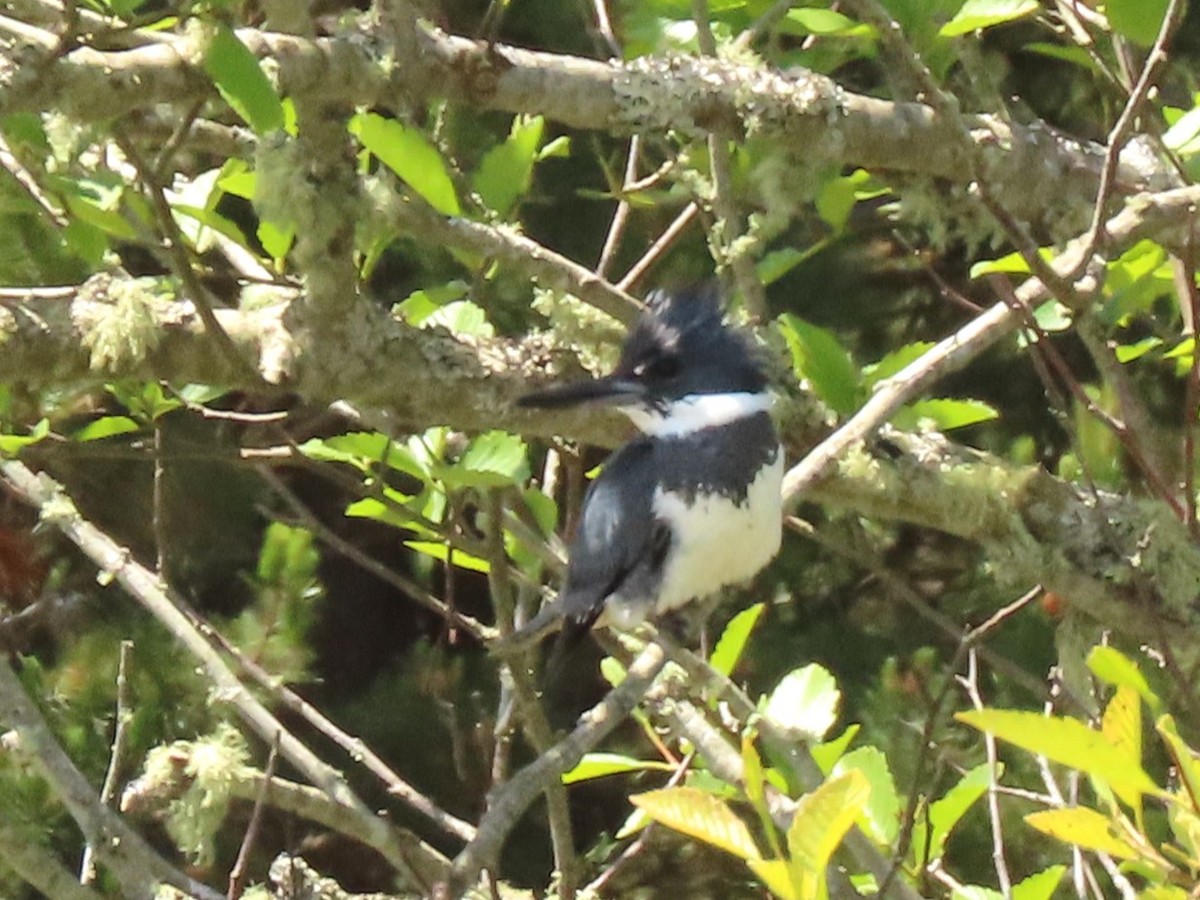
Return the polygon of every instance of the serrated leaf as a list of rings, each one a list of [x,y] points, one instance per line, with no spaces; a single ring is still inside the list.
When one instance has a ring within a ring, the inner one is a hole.
[[[1083,807],[1046,810],[1025,815],[1025,822],[1036,830],[1072,845],[1088,850],[1105,853],[1121,859],[1132,859],[1138,857],[1138,850],[1115,833],[1108,818],[1093,810]]]
[[[852,723],[836,738],[811,746],[810,753],[819,768],[824,775],[828,776],[851,742],[861,729],[861,725],[857,723]]]
[[[457,216],[461,210],[449,171],[440,153],[419,130],[375,113],[366,112],[357,114],[350,121],[348,128],[366,148],[436,210],[444,215]]]
[[[800,799],[787,834],[787,842],[792,865],[807,883],[811,878],[818,883],[824,880],[826,866],[845,835],[862,813],[869,799],[870,787],[862,771],[851,770],[827,780],[817,788]]]
[[[985,709],[957,713],[955,719],[982,731],[986,731],[1007,742],[1103,781],[1129,806],[1136,806],[1143,794],[1159,795],[1163,793],[1141,767],[1132,761],[1099,732],[1074,719],[1042,715],[1037,713],[1013,710]]]
[[[71,435],[71,439],[78,442],[88,442],[138,431],[140,427],[137,422],[126,416],[119,415],[102,417],[77,430]]]
[[[593,752],[585,755],[576,766],[562,775],[561,780],[563,784],[571,784],[617,774],[639,771],[658,771],[673,772],[675,767],[663,762],[651,760],[642,760],[620,754]]]
[[[763,714],[780,728],[799,737],[815,740],[821,740],[836,720],[841,696],[833,675],[820,665],[813,663],[786,674],[765,704]]]
[[[1142,756],[1142,734],[1141,701],[1137,692],[1129,686],[1120,686],[1106,705],[1101,724],[1101,730],[1105,738],[1132,761],[1140,765]]]
[[[722,633],[710,657],[709,662],[713,669],[726,676],[730,675],[741,657],[751,633],[765,609],[765,603],[758,603],[741,611],[732,618]]]
[[[899,833],[900,799],[885,755],[877,747],[867,746],[852,751],[841,758],[833,768],[833,777],[850,770],[858,771],[864,776],[870,788],[869,799],[865,807],[864,823],[866,832],[878,845],[889,846]]]
[[[1105,9],[1109,23],[1118,33],[1146,47],[1152,46],[1157,37],[1169,4],[1169,0],[1106,0]]]
[[[980,423],[998,418],[999,414],[995,408],[982,401],[967,399],[934,398],[926,400],[917,401],[904,408],[904,412],[918,420],[931,420],[939,431],[947,431]]]
[[[473,186],[488,207],[503,217],[511,212],[518,199],[529,190],[534,166],[544,130],[544,119],[540,116],[518,116],[514,119],[508,139],[486,152],[472,178]]]
[[[790,349],[794,368],[797,376],[808,380],[816,394],[837,413],[847,415],[856,410],[861,398],[859,372],[851,357],[832,332],[806,322],[786,312],[777,321],[779,329]]]
[[[525,443],[519,436],[498,430],[484,433],[473,440],[456,464],[440,469],[437,474],[452,487],[501,487],[525,481],[530,476]]]
[[[405,546],[419,553],[467,570],[485,573],[490,572],[490,565],[488,561],[458,549],[449,548],[444,542],[432,541],[404,541]]]
[[[967,0],[951,20],[941,27],[938,33],[943,37],[959,36],[1018,19],[1036,12],[1039,8],[1038,0]]]
[[[1056,889],[1067,869],[1065,865],[1056,865],[1029,876],[1013,886],[1012,891],[1012,900],[1051,900]]]
[[[1098,678],[1115,687],[1127,686],[1135,690],[1151,709],[1157,711],[1161,706],[1161,700],[1152,689],[1136,663],[1116,648],[1109,646],[1097,646],[1091,650],[1087,659],[1088,669]]]
[[[260,135],[282,128],[284,119],[281,101],[272,84],[263,71],[258,60],[226,24],[218,24],[205,55],[203,66],[222,97],[236,113]]]
[[[691,787],[679,787],[653,791],[631,796],[630,801],[636,806],[644,810],[652,819],[673,829],[723,850],[744,860],[759,860],[761,856],[748,828],[726,803],[706,792]]]

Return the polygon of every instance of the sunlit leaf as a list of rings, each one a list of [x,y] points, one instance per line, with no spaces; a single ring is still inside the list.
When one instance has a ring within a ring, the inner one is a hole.
[[[861,729],[861,725],[857,723],[852,723],[836,738],[811,746],[810,752],[818,767],[824,775],[829,775],[837,761],[845,753],[846,749]]]
[[[1138,855],[1137,849],[1116,834],[1108,817],[1085,807],[1044,810],[1024,816],[1026,823],[1036,830],[1083,849],[1105,853],[1121,859],[1132,859]]]
[[[1143,794],[1162,794],[1160,790],[1142,768],[1133,762],[1099,732],[1074,719],[1042,715],[1037,713],[1012,710],[984,709],[957,713],[956,719],[1033,753],[1041,755],[1103,781],[1128,805],[1135,806]]]
[[[1120,686],[1106,705],[1101,724],[1102,735],[1119,750],[1127,755],[1130,760],[1140,765],[1142,756],[1142,734],[1141,701],[1137,692],[1129,686]]]
[[[886,846],[891,844],[898,834],[900,814],[900,800],[885,754],[876,747],[866,745],[844,755],[834,767],[832,775],[837,776],[849,770],[858,771],[864,776],[870,788],[869,798],[865,808],[864,820],[867,834],[880,845]]]
[[[440,153],[419,130],[372,112],[364,112],[350,119],[349,130],[360,140],[364,146],[437,211],[446,215],[458,215],[461,210],[455,189],[445,162]]]
[[[1200,762],[1192,749],[1179,735],[1173,717],[1165,714],[1156,721],[1156,729],[1165,743],[1174,763],[1176,771],[1191,801],[1194,811],[1200,813]]]
[[[933,342],[922,341],[907,344],[887,354],[876,363],[864,368],[863,373],[865,382],[868,388],[874,387],[879,382],[896,374],[920,357],[935,345]]]
[[[629,800],[655,820],[675,830],[726,851],[744,860],[756,860],[762,857],[747,827],[726,803],[706,792],[691,787],[679,787],[653,791],[631,796]]]
[[[829,37],[862,37],[873,36],[876,32],[871,26],[857,22],[840,13],[830,9],[810,8],[796,8],[788,10],[780,29],[786,33],[811,34]]]
[[[782,900],[801,900],[792,884],[790,868],[787,862],[783,860],[748,860],[747,865],[754,874],[774,895]]]
[[[857,407],[861,398],[859,372],[850,355],[831,332],[786,313],[777,320],[779,329],[790,349],[794,368],[799,377],[807,379],[818,396],[836,412],[845,415],[852,413]]]
[[[0,456],[14,456],[26,447],[42,440],[49,435],[49,419],[43,418],[26,434],[0,434]]]
[[[444,542],[430,541],[405,541],[405,546],[419,553],[464,569],[484,573],[490,572],[490,567],[488,561],[470,554],[458,549],[449,548]]]
[[[507,216],[520,197],[528,191],[538,150],[544,132],[544,119],[540,116],[519,116],[514,119],[510,133],[506,140],[486,152],[472,178],[472,185],[489,208],[502,216]]]
[[[932,421],[938,430],[947,431],[980,423],[998,418],[999,414],[995,408],[983,401],[966,399],[936,398],[914,402],[905,408],[905,412],[917,421],[926,420]]]
[[[1012,900],[1051,900],[1056,889],[1067,869],[1065,865],[1055,865],[1024,879],[1012,887]]]
[[[762,713],[777,726],[800,737],[815,740],[821,740],[837,719],[841,695],[833,675],[820,665],[812,663],[785,675],[766,703]]]
[[[1087,659],[1087,665],[1092,674],[1115,687],[1127,686],[1133,688],[1152,710],[1157,711],[1161,706],[1161,700],[1152,689],[1136,663],[1114,647],[1102,645],[1092,648]]]
[[[795,814],[787,835],[787,842],[793,868],[801,876],[802,884],[821,883],[824,879],[826,866],[845,835],[864,811],[869,798],[871,787],[862,772],[852,769],[840,775],[832,777],[798,801]]]
[[[226,24],[218,24],[204,58],[203,68],[230,107],[260,135],[283,127],[283,112],[279,96],[263,71],[257,59]]]
[[[1015,20],[1034,13],[1040,8],[1037,0],[966,0],[955,16],[939,30],[939,35],[946,37],[958,36]]]
[[[529,470],[525,442],[517,435],[497,430],[487,432],[473,439],[459,461],[453,466],[440,470],[439,475],[453,486],[500,487],[525,481],[529,476]]]
[[[928,849],[922,848],[916,859],[921,862],[924,858],[934,860],[942,857],[947,839],[967,811],[986,792],[990,780],[988,764],[983,763],[970,770],[938,800],[930,804],[928,812]],[[914,835],[917,840],[924,840],[925,829],[918,827]]]
[[[1150,351],[1162,345],[1162,339],[1156,336],[1149,336],[1131,344],[1118,345],[1113,352],[1119,363],[1128,363],[1140,358]]]
[[[78,442],[85,442],[103,439],[109,437],[138,431],[140,427],[138,423],[126,416],[103,416],[71,434],[71,439]]]
[[[730,675],[742,655],[751,633],[765,609],[765,603],[758,603],[741,611],[732,618],[722,633],[710,657],[710,665],[717,671],[726,676]]]
[[[598,752],[586,753],[577,766],[561,775],[562,784],[570,784],[612,775],[638,771],[674,771],[674,767],[662,761],[643,760],[619,754]]]

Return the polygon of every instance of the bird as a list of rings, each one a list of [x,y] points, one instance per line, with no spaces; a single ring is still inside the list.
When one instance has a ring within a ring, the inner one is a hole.
[[[569,641],[594,627],[609,626],[625,631],[752,578],[774,558],[781,543],[783,451],[770,411],[772,400],[758,350],[749,337],[725,322],[719,289],[711,283],[672,291],[658,290],[646,297],[644,310],[627,335],[614,371],[602,377],[553,386],[524,395],[517,404],[527,408],[557,408],[587,404],[615,406],[633,422],[639,432],[610,456],[586,492],[575,533],[569,544],[565,577],[556,599],[492,649],[501,655],[534,645],[556,629]]]

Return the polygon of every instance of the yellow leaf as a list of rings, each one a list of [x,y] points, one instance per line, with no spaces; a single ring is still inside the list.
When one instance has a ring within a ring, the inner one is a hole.
[[[748,860],[747,865],[755,875],[774,895],[782,900],[801,900],[792,884],[790,877],[788,863],[782,860]]]
[[[1050,810],[1029,814],[1025,818],[1026,823],[1035,829],[1065,842],[1087,850],[1102,852],[1121,859],[1132,859],[1138,856],[1137,849],[1115,834],[1109,819],[1096,811],[1082,807]]]
[[[1187,794],[1194,811],[1200,812],[1200,763],[1191,749],[1179,735],[1172,717],[1164,714],[1156,723],[1156,729],[1167,745],[1178,775]]]
[[[860,770],[853,769],[826,781],[816,789],[800,799],[787,838],[794,881],[800,886],[801,900],[813,900],[825,895],[824,882],[826,865],[846,833],[863,812],[870,795],[870,784]]]
[[[1122,685],[1118,688],[1106,707],[1101,724],[1101,732],[1105,738],[1137,765],[1141,766],[1142,750],[1142,733],[1141,702],[1137,691],[1131,687]]]
[[[686,787],[679,787],[652,791],[632,796],[629,800],[655,820],[675,830],[705,842],[745,860],[759,860],[761,856],[747,827],[725,802],[702,790]]]

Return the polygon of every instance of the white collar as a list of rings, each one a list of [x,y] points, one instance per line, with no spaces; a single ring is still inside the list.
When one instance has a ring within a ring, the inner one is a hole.
[[[709,428],[718,427],[769,410],[774,399],[766,392],[737,392],[692,394],[672,401],[664,412],[641,405],[619,407],[643,433],[658,437],[681,437]]]

